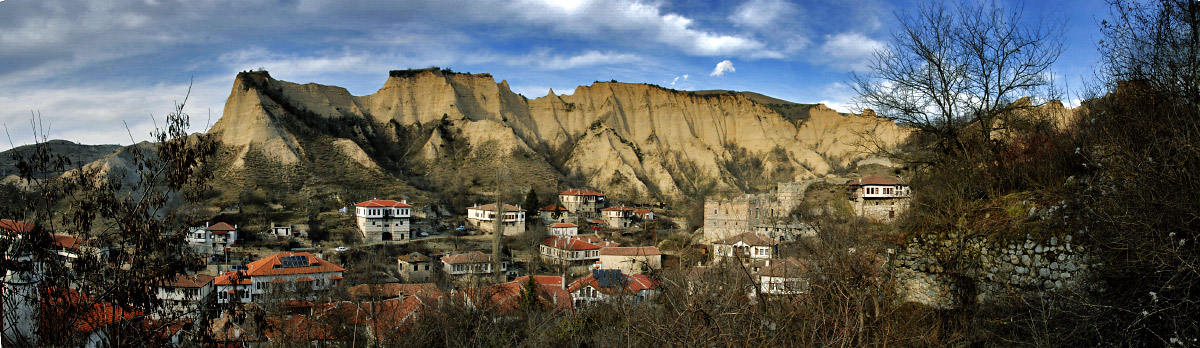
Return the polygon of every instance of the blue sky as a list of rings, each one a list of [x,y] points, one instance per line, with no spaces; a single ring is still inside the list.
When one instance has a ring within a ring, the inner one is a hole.
[[[192,131],[203,131],[219,118],[237,71],[266,68],[275,78],[299,83],[314,82],[345,87],[354,95],[372,94],[385,82],[388,70],[437,66],[475,73],[487,72],[529,98],[544,96],[550,88],[561,95],[598,80],[656,84],[682,90],[724,89],[753,91],[801,103],[822,102],[845,112],[852,108],[853,91],[847,86],[850,72],[863,69],[872,51],[885,45],[897,24],[896,13],[912,8],[913,3],[870,0],[789,1],[785,0],[713,1],[684,0],[348,1],[302,0],[284,1],[108,1],[0,0],[0,117],[11,141],[0,141],[0,150],[33,142],[31,115],[40,115],[40,134],[91,144],[148,140],[150,131],[193,86],[186,110],[192,117]],[[1066,50],[1053,71],[1072,93],[1092,75],[1098,56],[1095,43],[1102,38],[1097,23],[1109,14],[1103,0],[1011,3],[1001,1],[1002,6],[1022,6],[1027,19],[1064,21]]]

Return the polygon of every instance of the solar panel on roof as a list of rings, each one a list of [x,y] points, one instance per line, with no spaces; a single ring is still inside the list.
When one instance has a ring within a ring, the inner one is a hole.
[[[600,287],[623,287],[625,284],[625,279],[620,270],[615,269],[611,270],[597,269],[593,271],[593,276],[597,281],[597,282]]]
[[[308,262],[306,256],[285,256],[280,258],[281,262],[281,265],[285,268],[300,267],[304,267],[308,266]]]

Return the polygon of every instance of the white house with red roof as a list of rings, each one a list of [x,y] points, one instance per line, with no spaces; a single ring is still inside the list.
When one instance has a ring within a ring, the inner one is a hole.
[[[286,291],[299,293],[326,290],[335,286],[343,277],[344,268],[306,252],[283,252],[253,262],[247,265],[247,270],[230,271],[219,276],[213,281],[216,287],[218,303],[245,303],[254,302],[273,291]]]
[[[620,270],[595,269],[589,274],[572,282],[567,289],[572,296],[576,308],[596,302],[608,302],[622,300],[632,303],[639,303],[655,298],[659,293],[659,282],[648,276],[640,274],[634,275],[623,274]]]
[[[475,275],[484,275],[492,273],[492,260],[491,255],[476,251],[471,252],[455,254],[444,256],[441,259],[445,273],[452,276]],[[501,272],[507,272],[507,262],[501,262]]]
[[[852,180],[847,182],[854,211],[857,215],[873,219],[887,221],[893,219],[908,208],[911,198],[911,190],[909,186],[893,179],[873,176],[868,176]]]
[[[606,207],[606,198],[605,194],[594,190],[570,189],[559,193],[559,200],[571,215],[577,218],[593,218],[598,217],[601,208]]]
[[[634,209],[632,213],[636,219],[640,219],[642,221],[650,221],[654,219],[654,212],[650,209],[641,208],[637,209]]]
[[[612,228],[622,229],[630,227],[633,222],[634,215],[633,213],[634,209],[624,206],[617,206],[601,209],[603,218],[608,226]]]
[[[477,204],[467,208],[467,220],[476,228],[488,233],[493,233],[495,229],[496,208],[496,204],[491,204],[479,205]],[[503,235],[508,236],[522,235],[525,231],[526,217],[526,212],[521,207],[508,204],[504,204],[504,215],[502,223]]]
[[[775,252],[775,247],[779,242],[753,232],[748,232],[727,238],[714,242],[713,247],[713,252],[714,262],[719,262],[726,259],[735,260],[739,260],[746,264],[761,263],[765,260],[772,258]]]
[[[809,284],[808,280],[810,265],[808,262],[794,258],[788,258],[786,259],[778,259],[770,262],[758,272],[760,291],[765,294],[778,295],[794,295],[806,293],[809,289]]]
[[[563,223],[576,221],[576,219],[571,217],[567,208],[557,204],[551,204],[539,209],[539,213],[540,217],[544,223]]]
[[[621,245],[616,242],[607,241],[593,235],[579,235],[577,236],[551,236],[544,240],[540,247],[540,253],[544,261],[551,264],[571,266],[589,266],[600,259],[600,248]]]
[[[657,247],[651,246],[641,246],[639,247],[604,247],[599,250],[599,260],[602,269],[617,269],[626,274],[642,274],[654,270],[661,270],[662,266],[661,257],[662,253]]]
[[[550,235],[555,236],[574,236],[578,235],[578,225],[572,223],[568,223],[565,222],[561,223],[553,223],[548,226]]]
[[[373,199],[355,205],[355,213],[358,227],[365,243],[388,241],[412,240],[413,235],[410,225],[410,221],[412,206],[403,201]]]
[[[207,253],[219,254],[237,243],[239,232],[236,224],[232,225],[225,222],[220,222],[213,224],[206,223],[204,227],[194,227],[190,228],[186,239],[188,243]]]

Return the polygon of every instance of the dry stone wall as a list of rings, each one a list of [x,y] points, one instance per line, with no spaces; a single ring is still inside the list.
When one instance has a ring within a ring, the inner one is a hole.
[[[1070,236],[1036,240],[1029,237],[1008,241],[997,241],[982,237],[959,238],[955,233],[940,237],[911,238],[898,252],[893,261],[894,278],[902,300],[946,308],[958,306],[960,296],[973,297],[977,303],[1001,301],[1019,296],[1038,296],[1079,286],[1086,275],[1089,264],[1084,245],[1073,244]]]

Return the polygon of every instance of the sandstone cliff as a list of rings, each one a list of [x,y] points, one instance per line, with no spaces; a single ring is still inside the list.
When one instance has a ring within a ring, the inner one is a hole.
[[[893,147],[907,136],[907,131],[872,115],[844,114],[820,105],[796,104],[751,93],[719,91],[691,92],[671,90],[653,85],[605,82],[579,87],[570,95],[548,95],[531,100],[511,91],[506,81],[496,82],[490,74],[464,74],[435,69],[393,71],[384,86],[374,94],[357,97],[338,87],[277,81],[264,72],[238,74],[222,117],[211,130],[226,147],[229,171],[249,171],[247,158],[285,166],[308,167],[311,161],[344,161],[358,171],[392,177],[428,191],[464,190],[477,192],[493,187],[498,165],[506,168],[505,180],[515,187],[547,187],[555,189],[568,185],[586,185],[629,198],[679,200],[710,194],[760,191],[772,187],[775,182],[817,177],[867,154],[875,143]]]

